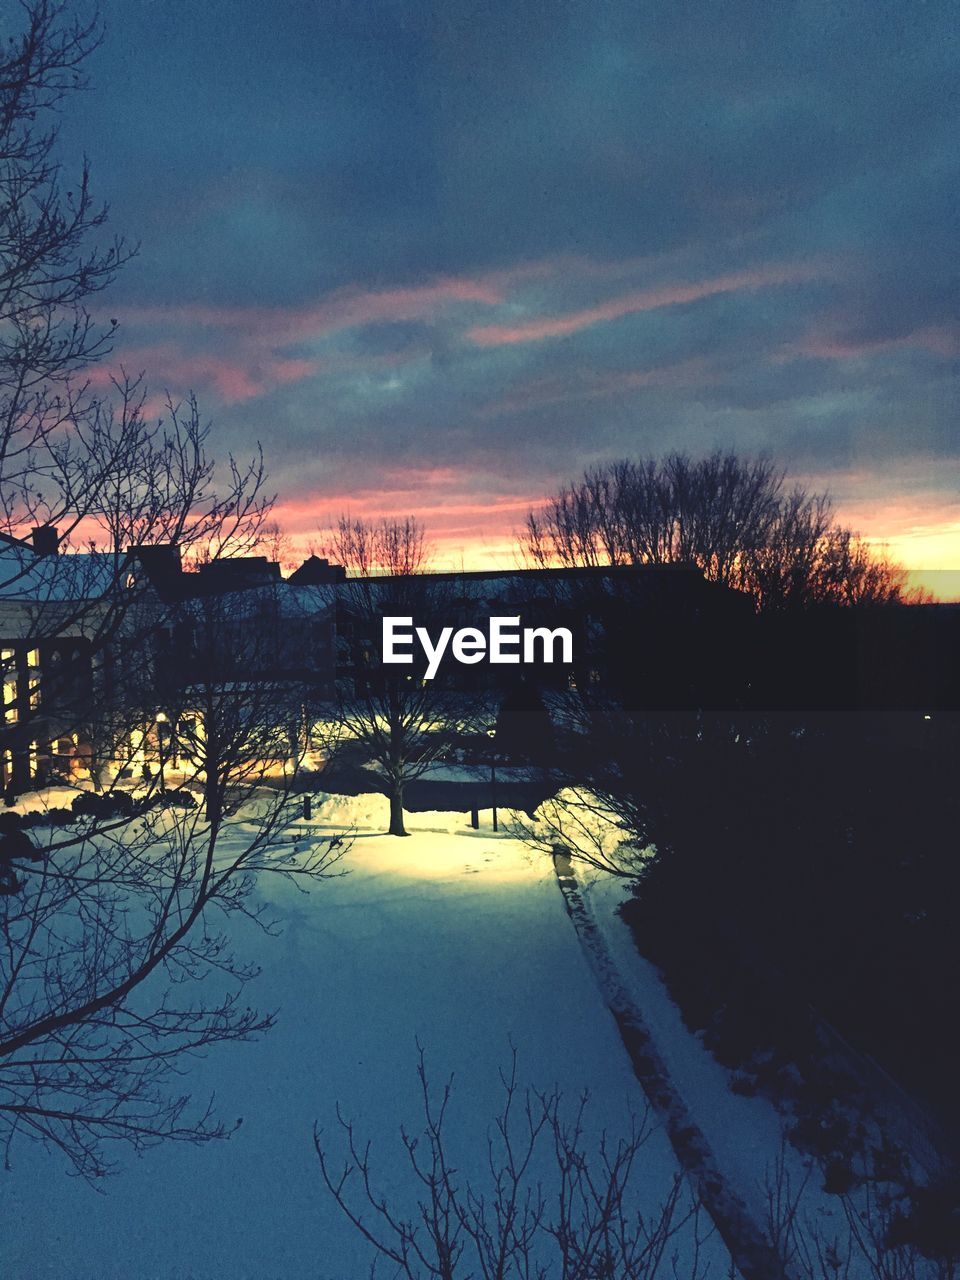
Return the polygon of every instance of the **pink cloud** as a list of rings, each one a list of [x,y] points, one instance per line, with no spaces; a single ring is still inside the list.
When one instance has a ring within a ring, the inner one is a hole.
[[[293,533],[314,530],[343,513],[362,519],[401,517],[412,514],[440,528],[446,528],[451,521],[461,522],[468,517],[472,524],[499,523],[505,515],[525,515],[531,508],[543,502],[542,496],[479,499],[468,495],[452,493],[444,500],[425,504],[410,500],[416,493],[412,490],[407,497],[401,492],[386,494],[370,491],[366,493],[350,492],[283,501],[275,509],[276,519]]]
[[[185,353],[172,343],[121,349],[110,361],[90,368],[83,377],[95,388],[107,389],[113,379],[120,378],[124,369],[132,375],[146,369],[152,385],[169,386],[177,395],[187,388],[212,388],[223,403],[237,403],[257,397],[274,386],[298,381],[311,376],[317,371],[317,361],[286,359],[255,353],[230,358],[210,353]]]
[[[174,306],[146,306],[122,308],[119,314],[124,323],[147,326],[168,325],[226,330],[270,341],[276,345],[373,323],[425,319],[437,316],[449,305],[468,304],[495,307],[504,304],[511,292],[529,282],[572,277],[600,280],[623,279],[657,264],[662,270],[672,259],[662,257],[604,261],[578,255],[561,255],[493,270],[477,276],[441,277],[417,285],[375,289],[347,286],[331,293],[315,304],[298,307],[214,307],[196,303]]]
[[[126,324],[177,335],[174,339],[120,351],[110,363],[88,371],[93,385],[106,386],[121,364],[129,370],[146,369],[152,382],[180,389],[199,386],[211,388],[224,403],[235,403],[259,396],[278,385],[296,382],[316,374],[397,361],[396,355],[372,355],[362,360],[347,355],[312,360],[279,356],[278,350],[289,344],[372,323],[422,319],[435,316],[452,304],[496,305],[504,301],[505,275],[486,279],[444,278],[422,285],[379,290],[341,289],[312,306],[299,308],[215,307],[193,304],[169,307],[134,307],[121,310],[120,317]],[[183,349],[196,339],[196,330],[204,331],[229,350],[229,355],[211,354]]]
[[[891,350],[911,348],[924,349],[949,359],[960,354],[960,335],[946,326],[927,326],[897,337],[856,340],[843,338],[832,333],[813,332],[794,347],[788,348],[781,358],[788,359],[798,356],[835,360],[858,359],[877,353]]]
[[[500,281],[465,278],[445,278],[422,285],[379,290],[362,290],[350,287],[336,291],[316,305],[297,308],[225,308],[190,304],[174,307],[145,307],[124,309],[121,318],[131,323],[148,325],[158,323],[232,330],[252,336],[268,337],[275,343],[289,342],[309,336],[316,337],[333,332],[372,323],[421,319],[435,314],[445,306],[454,303],[470,303],[494,306],[504,301],[504,285]]]
[[[270,372],[275,380],[280,383],[297,382],[312,376],[318,369],[318,362],[304,359],[277,359],[271,363]]]
[[[491,325],[474,327],[467,335],[476,345],[486,347],[521,343],[565,336],[628,315],[696,301],[719,295],[806,281],[817,277],[821,272],[819,267],[811,264],[785,264],[765,267],[692,283],[669,285],[634,291],[589,308],[582,309],[559,317],[538,319],[512,325]]]
[[[179,306],[130,308],[120,313],[123,321],[163,335],[158,341],[123,351],[105,368],[91,372],[92,379],[106,379],[122,362],[127,369],[146,369],[153,385],[165,385],[180,391],[190,386],[211,389],[226,405],[249,400],[279,386],[318,375],[411,358],[411,354],[328,354],[313,360],[281,354],[285,347],[371,323],[435,319],[452,307],[501,308],[518,288],[531,281],[578,277],[605,289],[651,269],[652,260],[635,259],[606,262],[570,256],[519,264],[477,276],[441,277],[421,284],[380,289],[343,288],[306,307],[214,307],[193,303]],[[684,303],[735,291],[763,288],[812,278],[820,270],[809,263],[770,265],[702,281],[635,290],[565,315],[514,324],[473,325],[466,336],[482,347],[561,336],[631,313]],[[572,393],[582,399],[648,385],[665,374],[625,374],[618,386],[586,381]],[[550,401],[550,387],[534,392]],[[215,343],[222,351],[204,350]],[[656,260],[659,271],[669,264]]]

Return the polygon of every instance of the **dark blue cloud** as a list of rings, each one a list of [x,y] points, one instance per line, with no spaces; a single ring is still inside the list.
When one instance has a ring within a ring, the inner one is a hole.
[[[533,494],[590,459],[643,448],[762,447],[815,475],[857,467],[865,493],[902,460],[920,458],[936,489],[943,464],[957,464],[955,361],[960,350],[957,265],[960,10],[955,3],[732,0],[724,5],[546,0],[422,3],[106,0],[106,40],[91,62],[92,90],[72,105],[64,126],[64,154],[88,150],[117,227],[142,241],[142,252],[112,291],[128,345],[176,372],[178,358],[200,350],[231,365],[202,387],[225,436],[241,445],[264,433],[278,477],[298,491],[336,491],[390,463],[454,466],[496,488]],[[478,346],[477,326],[521,327],[544,317],[580,316],[637,292],[764,272],[776,266],[809,265],[809,279],[709,293],[671,306],[620,312],[543,339]],[[475,282],[473,299],[393,297],[446,280]],[[193,307],[207,330],[184,338],[183,313]],[[331,316],[345,289],[362,301]],[[244,310],[265,312],[257,322],[230,319]],[[253,367],[249,388],[234,374]]]

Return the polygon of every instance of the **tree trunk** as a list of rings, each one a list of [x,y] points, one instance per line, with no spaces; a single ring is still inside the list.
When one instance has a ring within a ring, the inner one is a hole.
[[[389,834],[397,836],[408,836],[404,826],[403,809],[403,790],[401,784],[395,784],[389,795],[390,810]]]
[[[219,828],[223,817],[223,799],[220,786],[215,783],[211,784],[207,783],[204,788],[205,819],[209,826]]]

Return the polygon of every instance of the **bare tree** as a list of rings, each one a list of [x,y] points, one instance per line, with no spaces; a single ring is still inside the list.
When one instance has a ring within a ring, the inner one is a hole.
[[[860,1153],[855,1188],[836,1197],[839,1220],[833,1230],[825,1228],[822,1210],[810,1202],[809,1191],[816,1166],[810,1161],[800,1176],[791,1176],[786,1142],[765,1175],[766,1212],[765,1231],[787,1274],[801,1280],[850,1280],[854,1277],[868,1277],[872,1280],[954,1280],[960,1271],[954,1217],[944,1200],[938,1239],[928,1238],[926,1248],[921,1248],[908,1227],[911,1197],[918,1189],[878,1175],[870,1151]],[[918,1190],[922,1200],[931,1193],[922,1187]],[[910,1163],[903,1151],[899,1153],[906,1165]]]
[[[357,744],[374,765],[390,804],[389,834],[406,836],[403,813],[405,787],[423,775],[448,745],[447,734],[467,728],[478,715],[478,700],[459,690],[448,688],[442,679],[424,680],[422,665],[385,665],[380,650],[383,615],[413,616],[419,625],[432,625],[455,616],[461,604],[455,578],[429,579],[422,574],[426,556],[423,528],[415,518],[371,523],[341,517],[332,552],[354,575],[339,594],[338,627],[341,672],[337,682],[336,717],[343,729],[342,750]],[[387,571],[383,577],[370,577],[373,568]]]
[[[596,869],[627,880],[635,880],[655,853],[637,834],[643,827],[635,796],[621,788],[608,790],[602,795],[584,785],[571,782],[539,805],[534,820],[517,814],[512,822],[515,834],[532,846],[546,853],[561,853]]]
[[[275,518],[265,523],[258,545],[263,554],[267,555],[268,559],[285,567],[296,567],[296,562],[291,566],[292,547],[290,539],[280,523]]]
[[[109,349],[115,323],[100,329],[86,310],[90,298],[108,285],[132,252],[116,238],[106,248],[90,247],[90,237],[104,228],[107,209],[94,203],[85,162],[67,190],[57,157],[57,114],[67,96],[83,86],[83,63],[100,38],[96,21],[71,17],[68,5],[51,0],[32,0],[23,6],[21,28],[0,45],[0,519],[7,530],[80,518],[74,501],[81,488],[77,468],[85,453],[73,436],[75,426],[95,418],[99,405],[81,374]]]
[[[616,1142],[604,1134],[595,1146],[586,1142],[587,1095],[568,1113],[558,1091],[519,1090],[515,1054],[509,1072],[501,1073],[504,1102],[487,1136],[485,1171],[473,1180],[466,1176],[445,1128],[452,1102],[452,1079],[440,1090],[431,1089],[421,1050],[419,1068],[423,1120],[416,1130],[400,1129],[406,1179],[389,1200],[378,1184],[371,1145],[336,1108],[344,1155],[337,1155],[319,1127],[313,1133],[322,1180],[337,1206],[372,1251],[371,1277],[383,1261],[392,1275],[415,1280],[509,1280],[651,1280],[658,1275],[693,1280],[712,1273],[702,1247],[714,1230],[697,1200],[677,1176],[656,1205],[638,1204],[636,1178],[652,1130],[647,1112]],[[786,1280],[956,1280],[955,1250],[918,1247],[906,1225],[907,1192],[864,1168],[854,1190],[835,1197],[836,1214],[832,1225],[821,1202],[812,1199],[814,1164],[806,1163],[796,1176],[785,1141],[765,1177],[766,1213],[760,1227]],[[948,1211],[940,1226],[955,1237]],[[737,1275],[733,1262],[723,1274]]]
[[[327,872],[331,860],[324,844],[300,851],[287,834],[292,779],[299,763],[286,704],[277,700],[278,672],[241,645],[230,651],[234,670],[213,676],[215,636],[225,657],[243,610],[233,609],[231,638],[217,617],[193,614],[188,647],[173,633],[187,618],[182,599],[145,571],[144,546],[203,561],[239,554],[259,541],[271,500],[264,494],[262,457],[216,470],[196,403],[170,404],[163,422],[146,421],[142,380],[121,377],[107,397],[93,396],[82,372],[108,349],[113,326],[98,330],[85,307],[129,255],[119,241],[103,251],[86,247],[88,236],[104,226],[105,211],[93,205],[86,168],[66,192],[55,157],[56,110],[81,81],[82,63],[97,41],[97,24],[73,21],[67,4],[30,0],[22,7],[22,31],[0,46],[0,525],[0,582],[22,652],[56,644],[64,669],[18,679],[2,733],[32,732],[39,717],[64,729],[85,726],[106,758],[122,746],[142,762],[144,776],[103,797],[82,797],[75,814],[13,831],[15,849],[0,856],[0,1129],[8,1152],[21,1135],[58,1147],[81,1175],[95,1178],[110,1168],[105,1149],[119,1141],[140,1148],[167,1137],[196,1141],[224,1135],[230,1127],[167,1086],[183,1055],[224,1040],[247,1038],[271,1022],[242,1002],[243,987],[254,970],[234,955],[222,924],[242,914],[271,927],[251,897],[257,875],[271,872],[308,884]],[[69,540],[93,539],[88,554],[39,555],[18,536],[32,525],[56,525]],[[165,786],[175,749],[179,775],[173,788]],[[179,679],[171,686],[164,677],[179,659]],[[269,649],[264,629],[255,630],[256,645]],[[199,662],[191,685],[190,655]]]
[[[35,1137],[62,1150],[80,1174],[95,1178],[109,1169],[103,1146],[121,1140],[139,1148],[166,1137],[199,1141],[229,1132],[209,1111],[163,1086],[183,1055],[220,1041],[247,1038],[271,1023],[241,1002],[242,987],[255,971],[234,957],[215,920],[244,914],[270,927],[250,898],[257,874],[271,872],[306,883],[324,876],[332,860],[324,843],[304,853],[284,833],[293,811],[290,789],[299,764],[302,734],[290,728],[305,696],[291,671],[293,634],[260,598],[204,594],[199,573],[156,585],[124,548],[129,539],[162,539],[165,550],[217,557],[255,544],[269,503],[262,495],[262,463],[228,467],[226,492],[217,491],[196,404],[184,415],[171,406],[169,426],[136,431],[137,449],[96,506],[107,540],[103,551],[45,558],[37,597],[27,608],[29,643],[79,634],[96,666],[83,688],[45,672],[40,710],[46,721],[82,729],[101,757],[90,762],[97,771],[111,758],[141,777],[112,784],[96,805],[85,805],[74,820],[17,832],[19,859],[0,907],[0,1126],[8,1149],[19,1135]],[[104,432],[124,436],[123,424],[139,413],[139,399],[126,398],[118,419],[104,421]]]
[[[245,984],[257,971],[238,957],[217,922],[242,914],[270,929],[270,922],[251,898],[255,876],[271,872],[298,881],[314,881],[326,873],[332,861],[324,844],[303,855],[283,831],[292,813],[283,787],[264,798],[258,813],[248,809],[231,821],[224,810],[208,821],[199,807],[184,807],[189,787],[159,806],[138,805],[136,818],[76,820],[71,827],[54,827],[37,851],[42,857],[15,895],[0,898],[0,928],[4,957],[0,975],[0,1128],[8,1156],[17,1137],[32,1137],[61,1150],[77,1172],[92,1179],[109,1171],[104,1146],[126,1142],[138,1150],[165,1138],[201,1141],[229,1132],[204,1104],[194,1108],[187,1094],[168,1091],[166,1082],[184,1055],[219,1042],[248,1038],[270,1026],[272,1018],[252,1010],[242,997]],[[227,753],[217,760],[217,780],[227,777]],[[249,768],[242,767],[244,791],[253,785]]]
[[[147,423],[142,414],[144,387],[140,378],[117,383],[117,405],[105,404],[77,432],[83,436],[85,458],[78,471],[90,468],[105,481],[92,480],[85,518],[92,540],[86,553],[38,555],[16,544],[0,548],[0,564],[11,568],[3,593],[16,615],[18,648],[42,655],[44,668],[33,685],[18,680],[9,686],[0,746],[11,754],[22,753],[29,741],[82,731],[84,741],[95,748],[95,782],[129,730],[129,715],[142,699],[136,690],[152,678],[151,647],[155,636],[176,629],[178,601],[145,569],[146,547],[167,547],[170,566],[178,571],[181,559],[208,561],[242,554],[257,544],[273,499],[265,493],[262,453],[241,466],[232,456],[219,469],[207,449],[211,426],[202,420],[194,397],[183,407],[170,402],[166,419]],[[76,668],[54,667],[66,639],[76,643],[88,668],[82,681]]]
[[[706,1235],[697,1203],[679,1176],[663,1190],[663,1200],[652,1209],[635,1203],[635,1177],[652,1130],[646,1114],[616,1143],[603,1136],[592,1151],[586,1141],[587,1094],[567,1116],[558,1090],[520,1092],[515,1054],[509,1072],[501,1073],[504,1101],[487,1140],[486,1173],[481,1180],[469,1181],[460,1174],[444,1128],[452,1096],[450,1080],[438,1094],[431,1091],[421,1049],[419,1071],[424,1120],[420,1132],[400,1131],[416,1206],[389,1202],[376,1185],[370,1143],[359,1138],[352,1123],[337,1114],[348,1152],[341,1166],[317,1129],[314,1138],[324,1184],[343,1213],[370,1246],[375,1261],[392,1263],[393,1274],[415,1280],[455,1280],[475,1276],[488,1280],[505,1280],[509,1277],[566,1280],[650,1280],[659,1275],[683,1276],[690,1280],[707,1274],[699,1253]]]
[[[540,511],[529,514],[522,549],[529,564],[570,566],[692,564],[710,580],[753,593],[762,609],[780,609],[818,603],[889,603],[908,598],[905,572],[882,554],[874,553],[860,537],[837,523],[828,496],[810,493],[801,486],[785,489],[785,475],[767,459],[742,459],[733,454],[717,452],[697,461],[679,452],[658,460],[622,461],[588,470],[580,480],[566,487]]]
[[[301,852],[284,832],[295,809],[289,793],[302,756],[304,707],[312,692],[300,673],[302,637],[282,616],[282,603],[259,592],[216,592],[202,573],[175,577],[170,595],[139,572],[139,562],[119,553],[128,538],[158,533],[216,557],[255,542],[265,510],[261,466],[230,467],[226,496],[217,495],[195,404],[183,420],[172,410],[173,427],[118,479],[113,507],[101,507],[114,546],[89,557],[66,555],[51,560],[50,584],[72,574],[77,561],[105,562],[105,594],[52,593],[32,605],[30,634],[61,637],[73,627],[91,643],[100,668],[79,693],[72,681],[43,680],[43,716],[82,729],[98,749],[100,767],[111,758],[139,777],[110,785],[96,804],[82,807],[74,821],[18,832],[19,860],[0,906],[0,1128],[8,1148],[19,1134],[36,1137],[61,1149],[79,1173],[94,1178],[107,1170],[103,1144],[123,1140],[139,1148],[164,1137],[202,1141],[229,1131],[210,1112],[162,1086],[182,1055],[220,1041],[247,1038],[271,1024],[240,1001],[252,968],[235,958],[215,919],[244,914],[270,926],[250,900],[256,876],[269,871],[305,883],[323,877],[332,861],[326,843]],[[121,562],[132,568],[130,585],[117,581]]]
[[[0,595],[12,602],[4,638],[16,640],[23,654],[37,655],[62,636],[81,642],[89,662],[116,636],[123,619],[132,652],[131,606],[140,594],[129,589],[128,554],[130,546],[176,541],[186,553],[205,545],[205,554],[238,554],[244,538],[255,538],[268,503],[262,492],[262,458],[240,467],[230,458],[213,485],[213,462],[204,449],[207,430],[192,399],[186,409],[170,404],[165,422],[145,420],[143,379],[120,378],[105,397],[94,393],[85,373],[109,350],[117,322],[98,326],[87,307],[133,253],[117,238],[100,247],[95,242],[106,226],[107,209],[94,203],[85,162],[71,184],[57,157],[58,115],[71,95],[85,87],[84,63],[100,39],[97,17],[81,18],[59,0],[28,0],[13,17],[0,45]],[[64,733],[73,727],[54,712],[61,692],[52,678],[41,692],[33,675],[19,677],[5,649],[4,708],[0,745],[4,760],[29,749],[36,735],[26,729],[39,700]],[[23,537],[33,528],[43,534],[47,552],[96,541],[96,554],[40,557]],[[75,711],[75,688],[67,700]]]
[[[529,515],[525,542],[528,555],[535,563],[575,565],[696,563],[711,579],[732,583],[744,551],[763,542],[776,513],[783,478],[768,460],[742,461],[730,454],[716,453],[695,463],[686,454],[671,454],[661,460],[625,461],[587,471],[581,481],[565,488],[541,513]]]
[[[555,714],[567,727],[565,751],[555,754],[550,771],[555,793],[540,805],[534,819],[515,818],[516,833],[543,852],[560,851],[583,864],[634,882],[672,851],[671,839],[686,834],[681,817],[688,809],[691,785],[700,794],[706,783],[719,792],[736,784],[738,772],[748,767],[748,740],[757,739],[750,751],[767,741],[769,729],[760,716],[751,718],[734,713],[705,716],[695,711],[639,713],[621,705],[617,698],[587,689],[554,698]]]
[[[341,649],[336,686],[336,719],[342,728],[341,751],[359,748],[374,768],[390,804],[389,834],[405,837],[404,798],[407,786],[423,776],[449,746],[449,734],[464,732],[475,726],[485,704],[482,695],[449,686],[442,675],[430,681],[423,678],[424,664],[394,665],[383,663],[381,651],[382,618],[387,614],[414,617],[417,625],[438,626],[455,615],[457,604],[455,586],[450,582],[412,577],[348,581],[338,600],[338,642]]]
[[[250,553],[265,537],[274,498],[266,493],[262,448],[258,444],[251,458],[242,463],[229,454],[220,466],[209,450],[211,423],[203,419],[194,394],[179,403],[167,396],[166,415],[152,421],[145,418],[143,411],[147,390],[143,374],[113,381],[114,398],[100,403],[91,428],[85,423],[78,428],[87,465],[78,465],[81,493],[88,496],[85,524],[89,545],[114,557],[118,570],[125,568],[128,548],[162,544],[177,545],[186,558],[202,562]]]
[[[15,890],[0,901],[0,1132],[9,1151],[17,1136],[35,1137],[60,1149],[80,1174],[93,1179],[110,1170],[104,1147],[123,1141],[139,1149],[164,1138],[199,1141],[226,1135],[231,1129],[180,1091],[169,1092],[165,1083],[184,1055],[220,1042],[248,1038],[270,1027],[272,1017],[249,1008],[242,991],[256,969],[235,955],[225,927],[238,915],[273,928],[253,894],[257,877],[272,873],[307,887],[328,874],[337,858],[326,841],[299,848],[287,831],[299,807],[291,793],[301,759],[303,706],[310,693],[289,670],[290,629],[253,592],[203,596],[180,602],[179,619],[190,624],[175,647],[156,651],[135,686],[125,685],[119,720],[142,779],[78,807],[72,821],[31,828]]]
[[[343,514],[338,519],[331,537],[328,553],[354,576],[364,578],[377,574],[396,576],[408,576],[423,573],[431,555],[431,547],[426,538],[424,526],[416,517],[384,518],[377,521],[366,521]]]
[[[273,584],[254,589],[201,593],[178,603],[178,643],[167,646],[159,656],[159,670],[150,690],[154,707],[162,707],[170,725],[164,750],[168,758],[174,751],[202,795],[207,821],[215,825],[227,811],[250,799],[265,782],[278,777],[281,785],[300,768],[310,730],[319,712],[318,689],[309,666],[308,639],[296,618],[287,616],[283,587]]]

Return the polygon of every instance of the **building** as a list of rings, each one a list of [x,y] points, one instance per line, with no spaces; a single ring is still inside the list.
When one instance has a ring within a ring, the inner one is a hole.
[[[332,564],[326,559],[312,554],[287,578],[290,584],[296,586],[318,586],[344,582],[347,576],[344,566]]]
[[[37,529],[30,541],[0,536],[0,657],[4,697],[0,742],[0,775],[7,794],[54,779],[109,778],[115,772],[145,770],[177,737],[173,712],[183,711],[198,678],[270,681],[274,688],[310,688],[317,697],[330,696],[335,664],[335,606],[323,588],[284,582],[277,564],[257,555],[213,562],[192,573],[184,569],[179,548],[171,545],[132,546],[120,557],[105,552],[61,553],[55,529]]]

